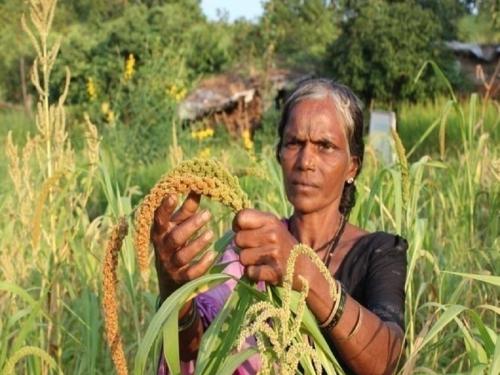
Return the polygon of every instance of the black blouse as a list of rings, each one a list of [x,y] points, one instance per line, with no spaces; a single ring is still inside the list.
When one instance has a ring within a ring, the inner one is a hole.
[[[406,251],[408,247],[407,241],[401,237],[383,232],[375,232],[364,236],[359,239],[345,257],[337,271],[335,276],[344,286],[347,293],[363,306],[378,316],[382,320],[396,323],[405,331],[404,320],[405,290],[406,270],[407,266]],[[352,373],[342,361],[331,342],[328,341],[341,365],[348,374]]]

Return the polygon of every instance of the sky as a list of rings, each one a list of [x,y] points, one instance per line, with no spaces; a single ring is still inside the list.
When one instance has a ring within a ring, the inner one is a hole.
[[[229,21],[233,21],[238,18],[243,17],[249,20],[256,20],[262,13],[262,0],[202,0],[201,5],[204,12],[210,20],[217,20],[217,9],[222,9],[228,12]]]

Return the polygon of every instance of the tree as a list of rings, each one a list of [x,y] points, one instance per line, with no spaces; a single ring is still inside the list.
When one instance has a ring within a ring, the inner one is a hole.
[[[261,27],[263,31],[263,36],[267,43],[272,43],[277,55],[285,61],[294,65],[302,66],[316,63],[322,59],[327,47],[336,36],[335,17],[334,9],[329,1],[319,0],[270,0],[264,3],[264,14],[261,20]]]
[[[436,16],[442,28],[442,37],[446,40],[453,40],[457,38],[458,30],[458,21],[467,14],[470,9],[466,1],[448,0],[415,0],[416,4],[420,5],[424,9],[428,10]]]
[[[436,93],[442,85],[435,75],[429,74],[417,84],[413,82],[418,71],[426,60],[433,60],[442,66],[447,66],[449,62],[442,44],[443,31],[436,16],[414,2],[389,2],[377,0],[357,4],[347,12],[341,25],[341,36],[330,46],[325,65],[327,72],[336,79],[352,87],[365,101],[369,105],[374,99],[385,102],[393,102],[406,99],[415,100],[425,95]]]

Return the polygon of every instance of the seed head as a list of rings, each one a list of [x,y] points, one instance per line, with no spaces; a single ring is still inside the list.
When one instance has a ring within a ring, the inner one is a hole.
[[[144,199],[136,213],[135,220],[135,230],[134,243],[137,253],[139,266],[143,275],[147,272],[149,258],[148,253],[150,238],[150,230],[156,210],[166,195],[171,194],[185,194],[192,191],[218,201],[236,211],[250,206],[250,202],[239,185],[238,180],[227,171],[222,164],[212,159],[202,159],[189,160],[181,163],[158,182]]]
[[[128,229],[126,219],[122,217],[116,225],[112,229],[111,235],[107,243],[103,271],[103,306],[105,322],[105,327],[107,342],[111,352],[112,358],[118,374],[123,375],[128,374],[128,370],[119,329],[118,318],[118,306],[116,293],[118,257],[124,237],[126,236]]]

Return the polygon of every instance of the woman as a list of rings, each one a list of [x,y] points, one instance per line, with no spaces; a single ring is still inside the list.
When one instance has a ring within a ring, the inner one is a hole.
[[[302,275],[309,283],[310,289],[306,300],[309,308],[316,317],[326,337],[346,372],[360,374],[388,374],[394,372],[402,346],[404,331],[404,286],[406,274],[406,241],[400,237],[381,232],[369,233],[347,222],[349,211],[354,206],[355,180],[361,170],[364,148],[362,136],[363,122],[359,101],[349,88],[324,79],[303,81],[291,94],[285,104],[278,131],[277,158],[282,168],[287,196],[294,208],[293,215],[285,221],[271,214],[251,209],[242,210],[234,217],[235,244],[240,250],[237,256],[231,248],[225,254],[226,260],[239,258],[239,264],[228,271],[240,277],[243,272],[251,279],[277,285],[282,283],[287,260],[293,246],[299,242],[309,245],[325,263],[333,276],[344,285],[343,297],[337,301],[330,297],[328,284],[308,258],[300,256],[297,262],[295,276]],[[204,227],[210,218],[209,212],[198,212],[199,196],[191,193],[175,213],[176,197],[169,197],[156,212],[153,233],[161,298],[165,298],[181,285],[204,274],[211,266],[215,258],[214,254],[208,252],[196,265],[189,262],[213,240],[213,233],[208,229],[196,238],[190,240],[195,233]],[[195,303],[189,303],[180,311],[180,340],[182,361],[194,360],[203,330],[221,307],[230,290],[230,285],[197,297]],[[240,373],[254,373],[256,365],[250,362],[240,368]],[[294,288],[299,290],[301,283],[294,280]]]

